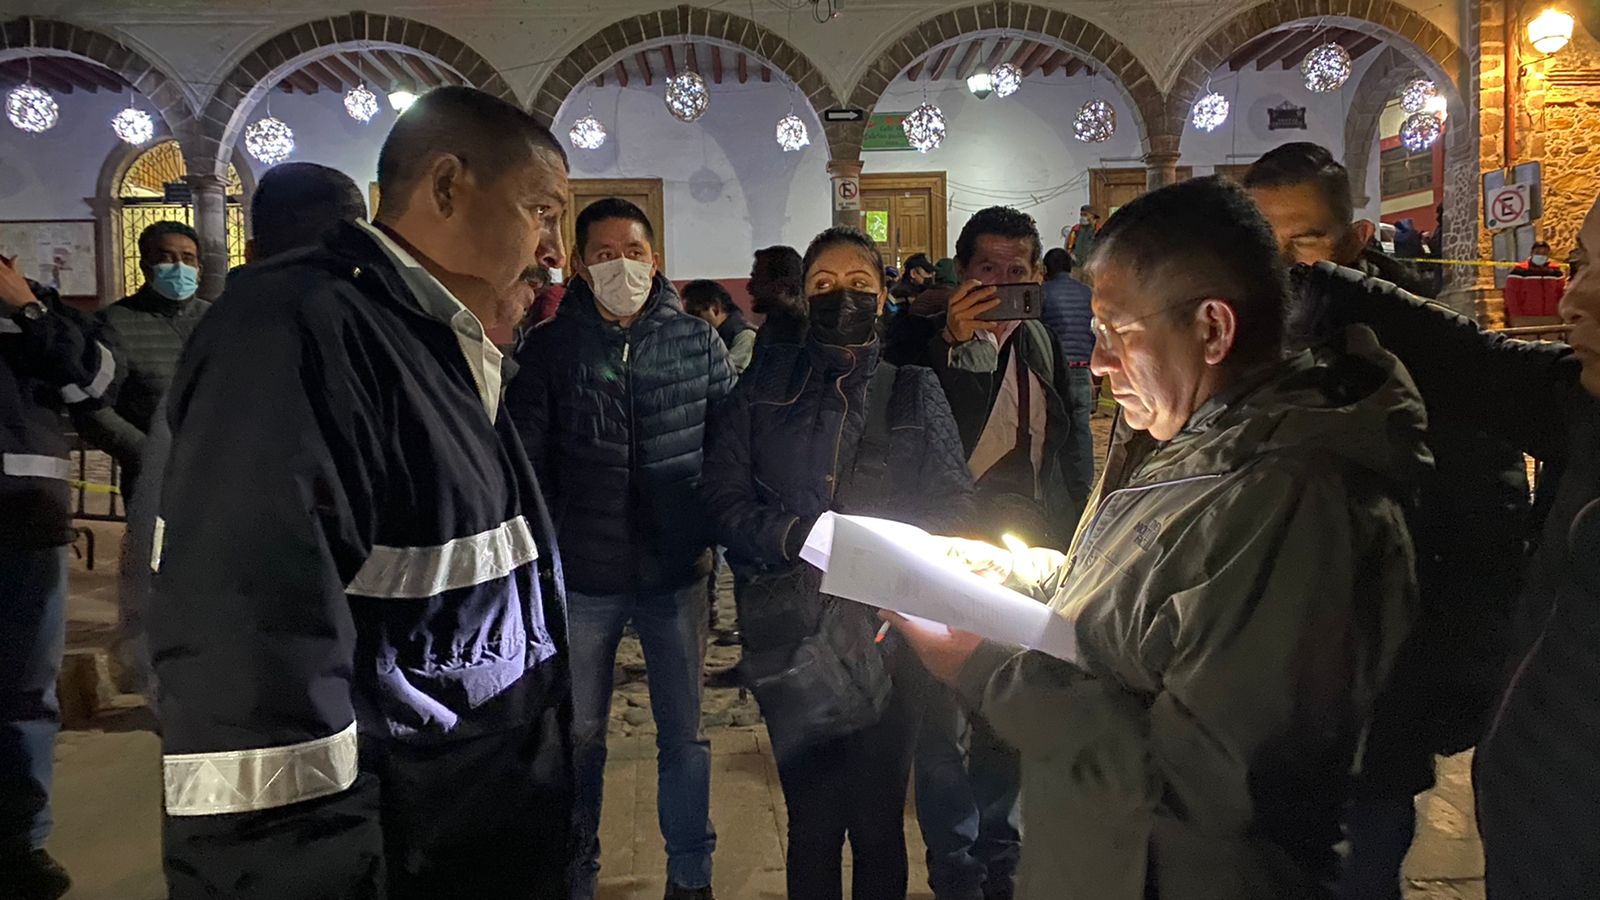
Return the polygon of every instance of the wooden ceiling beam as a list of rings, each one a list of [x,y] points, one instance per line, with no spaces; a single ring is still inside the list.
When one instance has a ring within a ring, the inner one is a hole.
[[[372,73],[382,90],[378,93],[387,93],[395,89],[403,79],[403,76],[391,67],[392,61],[380,50],[358,53],[363,71]]]
[[[1074,57],[1066,50],[1056,50],[1041,62],[1039,72],[1044,77],[1049,77],[1062,68]]]
[[[654,74],[650,65],[646,52],[642,51],[635,54],[635,59],[644,83],[647,87],[653,85]]]
[[[956,68],[955,76],[957,80],[964,81],[975,70],[978,63],[978,55],[981,48],[981,41],[975,40],[967,43],[967,48]]]
[[[678,74],[677,64],[671,44],[659,48],[668,78],[676,78]]]
[[[1032,52],[1027,55],[1019,65],[1025,78],[1039,69],[1040,65],[1055,52],[1054,48],[1047,44],[1040,42],[1035,44]]]
[[[747,56],[744,52],[740,52],[737,59],[736,70],[739,83],[743,84],[747,82],[748,74],[748,67]]]
[[[723,83],[724,72],[720,49],[713,44],[710,49],[713,77],[714,83],[719,85]]]
[[[624,61],[618,61],[615,65],[614,70],[615,76],[619,85],[624,88],[628,87],[629,83],[629,75]]]
[[[437,73],[432,70],[417,56],[409,54],[397,53],[395,55],[400,66],[407,70],[417,84],[419,94],[425,92],[430,88],[441,86]]]
[[[761,67],[761,80],[764,82],[771,82],[772,78],[772,72],[768,65],[763,64]]]
[[[949,45],[939,51],[939,56],[932,66],[928,81],[936,81],[944,78],[947,69],[955,56],[958,45]]]
[[[71,78],[66,75],[63,70],[56,68],[53,62],[44,62],[45,58],[34,58],[31,70],[31,82],[54,93],[69,94],[74,92],[75,86]],[[29,76],[26,68],[23,75],[26,80]]]
[[[904,73],[907,80],[911,82],[916,82],[924,69],[928,57],[924,57],[914,62]]]
[[[73,58],[59,57],[56,62],[66,64],[71,72],[77,76],[80,84],[88,86],[91,92],[101,89],[116,92],[127,90],[128,86],[126,82],[108,69],[100,65]]]
[[[1011,39],[1003,37],[997,39],[983,65],[984,70],[991,70],[1006,58],[1006,54],[1011,44]]]
[[[1353,61],[1357,60],[1378,47],[1383,43],[1382,39],[1373,35],[1361,35],[1357,40],[1345,45]]]
[[[286,86],[286,90],[292,89],[308,95],[318,93],[322,86],[302,68],[288,73],[282,80],[281,84]]]
[[[1259,58],[1256,69],[1261,72],[1277,62],[1285,70],[1299,65],[1309,51],[1334,37],[1325,31],[1315,30],[1302,35],[1301,39],[1285,45],[1282,51],[1270,55],[1263,53]]]
[[[302,67],[301,71],[307,74],[310,78],[318,83],[321,87],[337,93],[342,93],[353,85],[346,85],[344,81],[319,61],[313,61]]]
[[[691,43],[685,46],[686,60],[686,70],[696,74],[700,74],[698,60],[698,56],[695,45]]]

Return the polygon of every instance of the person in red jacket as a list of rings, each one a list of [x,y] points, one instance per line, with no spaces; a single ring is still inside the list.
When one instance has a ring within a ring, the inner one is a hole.
[[[1553,320],[1559,315],[1558,306],[1565,292],[1566,278],[1560,266],[1551,262],[1549,242],[1539,241],[1533,245],[1530,257],[1510,271],[1504,288],[1505,312],[1510,323],[1531,318],[1548,318]]]

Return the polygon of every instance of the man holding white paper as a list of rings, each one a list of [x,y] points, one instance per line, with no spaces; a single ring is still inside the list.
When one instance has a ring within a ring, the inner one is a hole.
[[[1092,365],[1124,410],[1104,477],[1064,564],[1027,586],[1076,626],[1075,662],[890,615],[934,674],[950,682],[1022,753],[1025,845],[1017,895],[1023,898],[1318,898],[1336,878],[1340,812],[1371,704],[1414,617],[1416,586],[1401,504],[1431,461],[1421,441],[1424,409],[1405,370],[1360,326],[1311,351],[1284,356],[1282,312],[1287,280],[1270,228],[1240,188],[1211,177],[1161,189],[1123,207],[1102,232],[1092,264],[1096,342]]]

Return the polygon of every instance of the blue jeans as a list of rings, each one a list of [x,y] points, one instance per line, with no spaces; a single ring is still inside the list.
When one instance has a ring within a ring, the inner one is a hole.
[[[52,779],[54,745],[61,724],[56,687],[65,649],[68,547],[29,549],[0,547],[0,857],[42,847],[52,827],[49,802]]]
[[[1014,876],[1020,854],[1020,762],[1016,751],[1002,742],[981,718],[967,716],[950,689],[941,685],[931,688],[918,737],[915,764],[915,794],[917,814],[926,845],[930,887],[939,900],[1009,900],[1014,889]]]
[[[1092,371],[1086,367],[1071,367],[1067,374],[1071,423],[1071,432],[1068,444],[1068,457],[1065,473],[1069,494],[1081,507],[1086,503],[1094,483],[1095,454],[1090,422],[1094,407]]]
[[[716,836],[710,821],[710,746],[700,729],[701,681],[707,619],[707,586],[700,580],[673,591],[598,596],[569,592],[570,651],[574,702],[573,738],[578,782],[576,808],[578,843],[573,900],[593,898],[599,870],[599,826],[615,658],[624,627],[631,621],[639,636],[646,661],[651,707],[657,730],[658,772],[658,817],[668,856],[667,876],[673,884],[691,889],[710,885]]]

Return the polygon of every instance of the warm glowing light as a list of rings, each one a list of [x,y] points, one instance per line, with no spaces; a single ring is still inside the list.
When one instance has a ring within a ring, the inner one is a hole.
[[[1574,26],[1574,19],[1570,14],[1551,8],[1545,10],[1527,24],[1527,35],[1529,41],[1535,49],[1544,54],[1553,54],[1564,48],[1570,41]]]
[[[392,108],[398,113],[404,113],[417,101],[418,97],[415,93],[405,89],[398,89],[388,93],[388,100]]]

